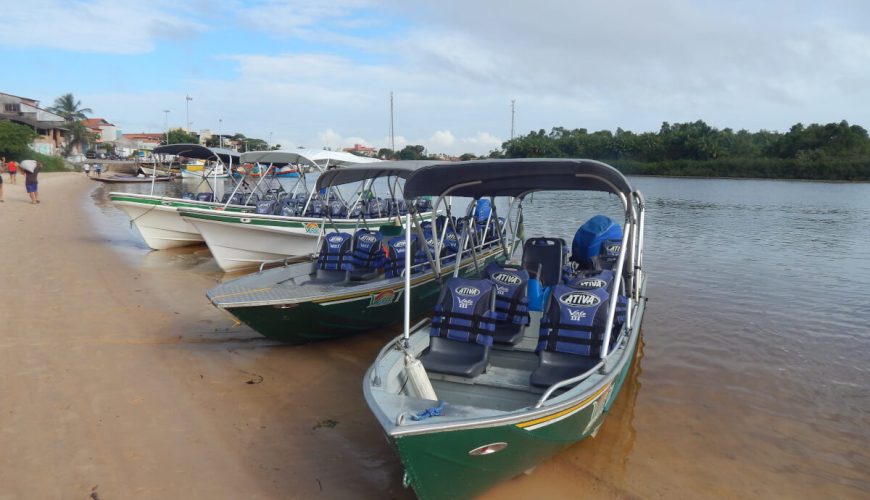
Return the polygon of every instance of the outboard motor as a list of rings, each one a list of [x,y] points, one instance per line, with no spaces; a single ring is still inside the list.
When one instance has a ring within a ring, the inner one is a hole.
[[[572,253],[569,259],[582,269],[601,269],[600,262],[596,261],[602,251],[602,245],[608,242],[604,250],[615,250],[617,258],[620,250],[619,245],[613,247],[613,239],[621,246],[622,232],[620,225],[604,215],[596,215],[583,224],[576,232],[572,244]]]

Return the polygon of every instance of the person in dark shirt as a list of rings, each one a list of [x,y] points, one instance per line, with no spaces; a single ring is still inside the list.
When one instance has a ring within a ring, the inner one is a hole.
[[[25,188],[30,197],[32,204],[39,204],[40,202],[38,198],[38,180],[37,178],[38,174],[41,170],[41,164],[37,161],[32,173],[25,169]]]

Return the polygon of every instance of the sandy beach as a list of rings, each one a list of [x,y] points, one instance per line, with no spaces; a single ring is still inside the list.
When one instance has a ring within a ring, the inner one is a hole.
[[[359,337],[346,342],[290,347],[274,344],[243,327],[233,327],[233,320],[207,303],[203,292],[215,283],[213,275],[181,272],[171,266],[135,270],[94,228],[83,207],[95,183],[76,173],[52,173],[40,175],[41,205],[29,204],[22,184],[4,184],[5,203],[0,204],[0,254],[5,256],[0,272],[0,290],[5,299],[0,318],[0,498],[111,498],[276,498],[407,497],[394,456],[365,407],[359,382],[368,362],[390,335]]]

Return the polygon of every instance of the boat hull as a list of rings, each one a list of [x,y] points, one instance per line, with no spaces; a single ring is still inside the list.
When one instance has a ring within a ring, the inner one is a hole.
[[[324,219],[227,213],[220,211],[188,211],[180,208],[180,215],[201,234],[217,263],[226,273],[256,267],[263,263],[315,254],[319,234]],[[326,224],[326,231],[338,230],[352,233],[360,225],[355,219],[342,222],[337,220]],[[376,226],[395,223],[395,219],[382,218],[366,221],[371,225]]]
[[[161,250],[205,243],[202,236],[194,226],[181,218],[177,211],[179,207],[209,209],[219,205],[172,198],[164,198],[157,196],[128,194],[122,193],[110,193],[109,197],[113,204],[126,214],[147,245],[152,249]]]
[[[294,303],[234,307],[230,306],[220,306],[243,323],[249,326],[265,337],[294,344],[333,339],[384,328],[398,324],[403,320],[404,304],[403,298],[404,284],[401,280],[393,280],[384,286],[355,292],[351,290],[346,294],[320,299]],[[420,277],[415,277],[411,297],[411,317],[417,317],[430,313],[434,307],[440,292],[441,283],[431,273]],[[474,271],[474,264],[466,264],[459,274],[466,277]],[[499,252],[492,252],[483,260],[484,264],[496,258]],[[209,295],[213,303],[221,298]]]

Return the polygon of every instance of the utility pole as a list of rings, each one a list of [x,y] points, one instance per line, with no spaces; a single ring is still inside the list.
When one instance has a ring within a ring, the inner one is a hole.
[[[393,110],[394,112],[393,97],[393,93],[391,90],[390,95],[390,127],[391,149],[395,155],[395,146],[394,127]]]
[[[222,118],[219,118],[219,147],[222,148]]]
[[[511,100],[511,127],[510,136],[511,140],[513,140],[515,131],[515,100]]]
[[[188,95],[186,95],[186,114],[187,132],[190,133],[190,125],[191,123],[189,119],[189,102],[193,100],[193,98]]]
[[[271,130],[269,133],[269,139],[268,148],[266,149],[271,150],[272,148],[272,141],[273,133]]]
[[[163,110],[164,114],[164,129],[165,141],[168,145],[168,113],[171,111],[167,109]]]

